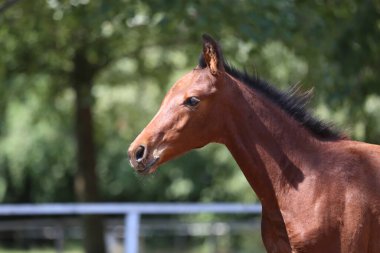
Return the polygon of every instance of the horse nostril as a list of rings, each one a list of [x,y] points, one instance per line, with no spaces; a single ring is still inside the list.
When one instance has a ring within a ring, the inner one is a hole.
[[[137,148],[135,155],[135,158],[138,163],[141,162],[145,155],[145,147],[141,145]]]

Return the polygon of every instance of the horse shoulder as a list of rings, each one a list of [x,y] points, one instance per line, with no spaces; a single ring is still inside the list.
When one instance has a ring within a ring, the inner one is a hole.
[[[336,179],[338,184],[340,183],[345,184],[345,188],[359,188],[359,190],[363,192],[368,191],[372,191],[380,187],[380,146],[356,141],[342,141],[332,144],[330,149],[326,152],[331,152],[329,164],[331,168],[327,168]]]
[[[380,198],[380,146],[361,142],[350,142],[345,149],[347,154],[344,159],[350,162],[346,168],[349,181],[354,187],[358,189],[369,197],[373,198],[371,202],[375,201],[380,201],[379,196]]]
[[[325,150],[314,166],[316,171],[322,171],[311,178],[305,180],[300,186],[296,194],[302,196],[294,197],[292,203],[287,205],[288,212],[283,213],[292,247],[296,252],[301,251],[314,252],[313,248],[318,248],[323,244],[333,252],[339,249],[339,241],[348,245],[355,242],[359,245],[366,245],[368,237],[371,233],[369,229],[371,221],[370,215],[376,219],[376,223],[380,224],[380,146],[358,142],[345,141],[333,144],[330,148]],[[378,225],[376,230],[380,231]]]
[[[380,233],[380,150],[380,146],[376,145],[359,142],[351,142],[346,146],[345,150],[348,155],[346,157],[351,163],[347,169],[350,180],[346,182],[350,185],[347,190],[346,194],[345,222],[344,226],[349,233],[346,233],[346,245],[349,247],[353,243],[358,240],[355,245],[363,244],[361,245],[368,247],[368,252],[380,252],[380,244],[378,240]]]

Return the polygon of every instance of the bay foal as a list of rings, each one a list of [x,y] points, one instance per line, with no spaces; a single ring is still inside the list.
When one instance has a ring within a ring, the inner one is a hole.
[[[264,244],[268,252],[275,253],[297,252],[336,253],[363,252],[380,253],[380,146],[363,143],[350,140],[311,116],[304,107],[308,96],[281,92],[263,81],[238,71],[224,62],[220,47],[209,35],[203,35],[203,52],[198,66],[175,83],[166,96],[157,114],[130,146],[129,155],[131,164],[136,171],[142,174],[153,173],[159,165],[192,149],[201,147],[211,142],[222,143],[229,149],[263,206],[262,221],[262,235]]]

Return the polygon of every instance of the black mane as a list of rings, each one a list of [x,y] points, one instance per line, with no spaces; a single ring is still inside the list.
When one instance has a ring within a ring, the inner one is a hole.
[[[281,91],[260,78],[249,75],[245,70],[243,73],[224,61],[224,67],[226,72],[248,86],[264,95],[269,99],[276,104],[286,112],[293,118],[300,123],[314,135],[324,140],[335,140],[344,139],[345,137],[330,124],[321,121],[317,119],[307,110],[306,105],[308,103],[311,92],[300,94],[297,92],[297,88],[293,88],[288,91]],[[207,66],[202,54],[199,61],[199,67],[204,68]]]

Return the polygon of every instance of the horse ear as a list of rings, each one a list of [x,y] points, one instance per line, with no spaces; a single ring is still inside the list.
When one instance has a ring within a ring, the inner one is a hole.
[[[206,64],[209,68],[212,74],[215,75],[219,72],[224,72],[224,62],[221,50],[218,44],[211,36],[207,34],[203,34],[202,36],[203,44],[203,57]]]

